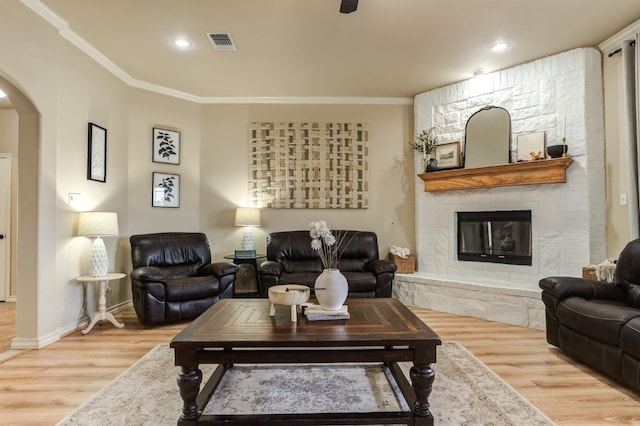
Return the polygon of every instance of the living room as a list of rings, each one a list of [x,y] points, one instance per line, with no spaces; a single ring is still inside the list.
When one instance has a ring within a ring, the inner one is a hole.
[[[181,92],[176,97],[139,77],[122,73],[113,63],[110,69],[76,46],[73,30],[62,21],[42,19],[43,8],[54,1],[18,1],[2,4],[1,30],[8,40],[1,48],[0,85],[8,94],[16,109],[2,114],[3,129],[11,128],[15,138],[0,145],[0,152],[12,153],[18,195],[12,219],[19,230],[11,239],[15,253],[11,260],[10,299],[19,300],[16,315],[16,336],[11,345],[16,350],[47,347],[77,329],[86,299],[95,304],[95,288],[87,287],[87,295],[75,278],[86,273],[91,240],[74,235],[79,210],[118,211],[120,237],[105,239],[113,271],[130,272],[128,235],[169,230],[206,232],[212,244],[212,257],[220,259],[240,246],[243,230],[233,225],[235,208],[246,204],[248,189],[248,124],[252,122],[332,122],[344,120],[369,123],[369,209],[355,210],[262,209],[262,226],[253,230],[259,253],[263,249],[267,232],[306,228],[310,220],[325,219],[346,229],[374,229],[378,235],[381,253],[386,254],[392,245],[410,248],[420,256],[426,251],[419,216],[431,198],[421,190],[422,181],[416,177],[420,162],[408,146],[424,123],[414,118],[414,96],[468,78],[462,77],[401,96],[379,95],[360,103],[352,100],[319,99],[311,88],[299,96],[314,98],[313,103],[296,102],[283,91],[273,103],[250,101],[248,97],[270,97],[270,92],[239,93],[234,101],[226,94],[190,97]],[[607,58],[607,53],[616,49],[608,45],[601,54],[604,73],[607,186],[600,198],[606,205],[606,250],[572,259],[579,263],[548,272],[579,276],[581,267],[616,256],[628,240],[624,207],[619,205],[618,194],[625,192],[621,167],[625,156],[619,148],[620,107],[616,103],[620,57]],[[86,179],[87,126],[90,121],[108,129],[107,175],[105,184]],[[182,132],[181,165],[160,167],[150,160],[151,133],[154,126],[166,126]],[[181,174],[180,208],[164,209],[151,207],[151,176],[154,171]],[[126,307],[130,300],[130,282],[126,279],[112,283],[108,304],[115,309]],[[636,21],[640,16],[631,14],[621,19],[622,24],[594,42],[599,44]],[[557,118],[547,130],[548,143],[558,141],[560,122]],[[69,194],[81,194],[82,206],[77,209],[68,205]],[[574,163],[569,170],[569,183],[581,168]],[[429,259],[419,259],[417,277],[421,274]],[[569,119],[569,128],[577,130],[576,123]],[[572,140],[578,133],[569,134],[570,155]],[[584,48],[583,44],[562,49]]]

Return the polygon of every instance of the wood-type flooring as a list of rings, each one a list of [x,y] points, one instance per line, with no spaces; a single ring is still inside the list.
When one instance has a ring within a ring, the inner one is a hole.
[[[542,331],[416,308],[411,310],[445,340],[458,341],[555,422],[562,425],[640,425],[640,396],[587,367],[579,365],[556,349],[547,344]],[[108,321],[98,325],[86,336],[78,330],[43,349],[26,351],[0,364],[0,425],[54,425],[160,342],[168,343],[186,324],[145,327],[140,324],[133,307],[115,314],[116,319],[125,323],[125,329],[116,329]],[[11,321],[11,304],[0,303],[0,344],[8,346],[16,327]]]

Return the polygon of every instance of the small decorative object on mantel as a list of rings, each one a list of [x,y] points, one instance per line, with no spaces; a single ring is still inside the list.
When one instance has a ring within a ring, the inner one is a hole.
[[[566,115],[563,119],[563,125],[562,144],[555,145],[547,147],[547,154],[552,158],[560,158],[560,157],[564,158],[568,157],[567,152],[568,154],[568,146],[566,143],[567,138],[566,137]]]
[[[427,130],[423,130],[417,135],[416,142],[410,144],[413,150],[423,154],[422,163],[427,172],[438,170],[437,159],[431,158],[431,154],[438,142],[438,138],[436,134],[437,128],[433,127]]]
[[[549,157],[554,158],[567,157],[568,147],[569,146],[565,144],[559,145],[561,144],[557,145],[552,145],[547,147],[547,153]]]
[[[545,158],[545,137],[546,135],[544,131],[530,133],[517,135],[517,147],[516,158],[517,162],[522,162],[540,160]]]
[[[333,235],[325,221],[315,221],[310,223],[311,248],[318,251],[322,262],[325,269],[316,279],[314,287],[316,297],[322,308],[328,311],[333,311],[341,309],[348,294],[348,283],[345,277],[339,272],[338,265],[341,254],[341,248],[345,242],[346,232],[336,232],[336,236]]]

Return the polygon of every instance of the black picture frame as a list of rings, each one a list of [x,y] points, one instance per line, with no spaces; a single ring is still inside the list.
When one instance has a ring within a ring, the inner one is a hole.
[[[180,163],[181,135],[180,131],[154,127],[152,134],[152,162],[179,165]]]
[[[88,125],[88,144],[87,167],[87,178],[86,179],[106,183],[107,161],[107,129],[90,122]]]
[[[152,177],[152,207],[173,208],[180,208],[180,175],[178,174],[159,172],[153,172]]]

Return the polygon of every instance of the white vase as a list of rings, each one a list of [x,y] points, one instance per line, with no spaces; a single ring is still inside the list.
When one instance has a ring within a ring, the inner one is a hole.
[[[343,306],[348,294],[348,282],[338,269],[325,269],[317,278],[315,282],[315,292],[316,298],[321,306],[325,310],[338,310]]]

